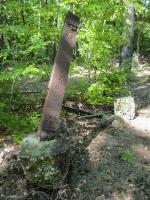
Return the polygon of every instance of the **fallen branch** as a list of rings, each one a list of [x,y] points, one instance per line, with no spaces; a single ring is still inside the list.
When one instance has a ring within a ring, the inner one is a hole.
[[[66,106],[63,105],[63,109],[69,112],[79,114],[85,114],[90,115],[95,114],[89,111],[79,109]]]
[[[63,106],[63,109],[69,112],[82,115],[84,114],[84,116],[79,116],[75,118],[78,119],[83,119],[92,118],[96,117],[101,118],[106,114],[110,114],[112,112],[108,111],[96,113],[90,112],[92,111],[83,110],[79,109],[66,106]]]
[[[75,119],[81,119],[79,120],[83,119],[94,118],[96,117],[101,118],[106,114],[106,112],[104,113],[105,112],[101,112],[99,113],[88,115],[78,117]],[[107,112],[107,113],[108,113],[109,112]]]

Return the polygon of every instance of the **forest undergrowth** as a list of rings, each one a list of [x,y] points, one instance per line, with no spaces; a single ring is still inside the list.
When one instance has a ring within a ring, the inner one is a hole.
[[[134,200],[149,200],[150,196],[150,139],[150,130],[149,123],[150,117],[149,98],[150,92],[149,87],[149,80],[150,72],[149,68],[143,68],[136,70],[137,78],[132,84],[131,87],[133,88],[135,96],[139,105],[137,115],[135,119],[129,122],[125,122],[121,125],[116,127],[111,123],[105,126],[101,126],[101,118],[82,119],[80,115],[63,110],[61,115],[66,121],[66,130],[71,142],[70,157],[68,161],[70,164],[68,182],[64,183],[59,189],[50,190],[46,190],[29,183],[24,176],[21,166],[17,158],[19,147],[16,143],[19,143],[19,139],[14,137],[7,129],[1,133],[0,140],[0,149],[1,147],[0,160],[1,164],[0,171],[1,182],[0,183],[0,192],[2,200],[13,199],[30,199],[59,200],[63,199],[68,200],[120,200],[125,200],[129,199]],[[112,112],[112,107],[104,106],[87,106],[86,104],[74,102],[74,107],[80,109],[88,111],[92,109],[96,112],[103,111],[108,111]],[[67,104],[72,102],[68,100]],[[32,114],[34,120],[34,111]],[[35,116],[35,125],[37,119]]]

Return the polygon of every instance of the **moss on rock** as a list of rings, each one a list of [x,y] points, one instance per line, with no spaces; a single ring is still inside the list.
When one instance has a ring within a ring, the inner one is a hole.
[[[68,150],[68,144],[66,140],[61,138],[47,141],[40,141],[37,135],[36,134],[32,134],[25,138],[24,139],[21,144],[20,147],[19,159],[20,159],[26,178],[31,182],[40,185],[40,187],[55,187],[59,186],[62,180],[63,174],[62,166],[66,165],[65,164],[65,160],[66,154]]]

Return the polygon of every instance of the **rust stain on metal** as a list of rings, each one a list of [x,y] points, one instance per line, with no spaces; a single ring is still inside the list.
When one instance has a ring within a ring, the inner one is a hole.
[[[39,129],[38,133],[40,137],[41,140],[49,139],[53,139],[56,135],[58,131],[60,126],[60,122],[59,117],[61,109],[64,96],[65,89],[67,85],[67,84],[70,62],[73,56],[73,48],[75,47],[76,41],[77,29],[79,28],[80,24],[79,18],[75,15],[70,12],[67,14],[64,25],[60,42],[60,46],[57,52],[54,63],[49,83],[48,89],[48,93],[45,100],[42,118]]]

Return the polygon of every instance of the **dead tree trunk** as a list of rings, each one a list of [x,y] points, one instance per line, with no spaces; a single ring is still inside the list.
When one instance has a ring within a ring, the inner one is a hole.
[[[52,139],[56,137],[59,131],[60,125],[60,121],[59,117],[61,109],[64,96],[65,89],[67,84],[68,74],[69,70],[70,62],[73,57],[73,48],[75,47],[77,30],[78,29],[80,24],[79,19],[78,17],[73,14],[69,12],[67,16],[66,17],[63,29],[60,43],[60,47],[56,55],[51,75],[50,82],[49,80],[48,93],[46,99],[45,98],[44,108],[40,125],[38,132],[38,134],[41,140]]]

